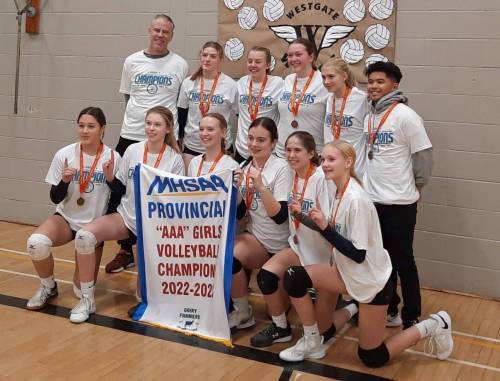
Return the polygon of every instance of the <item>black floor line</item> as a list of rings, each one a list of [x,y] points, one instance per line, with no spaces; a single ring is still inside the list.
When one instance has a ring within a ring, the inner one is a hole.
[[[279,381],[289,381],[291,378],[293,371],[289,369],[286,369],[284,368],[280,377],[278,380]]]
[[[176,332],[143,324],[129,320],[125,320],[102,315],[94,314],[89,319],[87,323],[154,338],[208,350],[237,357],[277,366],[283,367],[283,372],[278,380],[289,380],[293,370],[339,380],[352,381],[380,381],[389,379],[370,374],[329,365],[308,361],[293,364],[282,361],[276,354],[263,350],[234,344],[234,348],[229,348],[221,344],[201,339],[195,336],[189,336]],[[0,304],[24,309],[26,305],[26,299],[0,294]],[[50,305],[39,312],[65,318],[69,317],[70,309],[59,306]]]

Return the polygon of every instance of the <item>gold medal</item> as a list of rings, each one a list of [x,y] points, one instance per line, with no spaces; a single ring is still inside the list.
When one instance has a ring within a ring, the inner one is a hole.
[[[368,159],[371,160],[372,160],[374,156],[373,151],[371,148],[368,153]]]
[[[293,120],[291,123],[291,127],[296,129],[297,127],[298,129],[298,124],[297,120]]]
[[[294,234],[293,239],[294,244],[298,245],[299,241],[297,235],[295,235]]]
[[[80,206],[84,205],[85,201],[82,197],[79,197],[77,200],[77,205]]]

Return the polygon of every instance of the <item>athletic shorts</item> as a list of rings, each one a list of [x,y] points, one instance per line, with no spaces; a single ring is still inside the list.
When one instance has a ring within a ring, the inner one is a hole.
[[[197,156],[203,153],[201,152],[197,152],[188,148],[189,147],[184,146],[182,152],[186,154],[192,155],[193,156]]]
[[[74,240],[76,235],[76,231],[70,228],[72,236],[72,240]],[[69,224],[60,213],[56,212],[53,214],[62,217],[68,224],[69,227]],[[96,247],[100,247],[104,246],[104,242],[102,242]],[[132,234],[135,238],[135,236],[129,229],[129,235]]]
[[[70,228],[72,235],[72,239],[73,241],[76,235],[76,231],[72,229],[71,230],[71,226]],[[61,217],[66,221],[66,224],[67,222],[69,227],[69,224],[60,213],[56,212],[53,214]]]
[[[246,160],[235,148],[234,158],[237,163],[240,164]]]
[[[193,156],[197,156],[202,154],[205,152],[199,152],[192,150],[185,146],[184,145],[182,152],[183,153],[188,154]],[[229,155],[233,153],[233,146],[232,146],[225,150]]]
[[[373,305],[388,305],[390,302],[392,298],[393,294],[392,282],[390,276],[389,278],[383,289],[377,293],[373,300],[366,304]]]

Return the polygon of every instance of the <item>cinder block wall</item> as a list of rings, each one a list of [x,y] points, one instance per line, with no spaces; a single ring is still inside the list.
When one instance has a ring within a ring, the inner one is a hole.
[[[432,181],[424,191],[423,201],[419,206],[415,248],[422,285],[500,297],[500,147],[500,22],[500,2],[493,0],[466,2],[455,0],[434,1],[430,0],[412,1],[398,1],[396,61],[402,68],[404,75],[402,87],[409,97],[411,104],[424,118],[426,128],[434,146],[435,162]]]
[[[461,1],[457,0],[399,0],[398,4],[396,58],[404,73],[402,88],[410,98],[411,104],[425,119],[427,129],[435,148],[435,170],[431,183],[426,189],[419,210],[415,249],[423,285],[500,298],[500,190],[500,37],[500,3],[496,0]],[[198,51],[203,42],[217,37],[217,0],[149,0],[143,1],[121,0],[42,0],[41,30],[37,37],[23,34],[19,114],[13,115],[13,104],[17,24],[13,0],[0,2],[0,219],[37,224],[54,210],[48,196],[48,187],[43,181],[51,159],[56,150],[76,139],[75,119],[79,111],[89,104],[104,108],[108,121],[105,142],[113,147],[117,142],[125,104],[118,90],[122,64],[127,55],[147,46],[147,27],[152,14],[167,13],[175,20],[176,26],[172,49],[187,59],[193,71],[197,67]]]

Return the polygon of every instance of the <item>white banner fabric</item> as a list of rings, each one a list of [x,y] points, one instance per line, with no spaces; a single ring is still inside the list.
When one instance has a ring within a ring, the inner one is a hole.
[[[199,177],[184,177],[168,173],[146,165],[137,165],[134,176],[136,203],[138,259],[142,302],[134,314],[134,319],[223,343],[231,347],[231,341],[227,315],[231,282],[232,256],[236,223],[236,189],[233,185],[233,172],[229,170]]]

